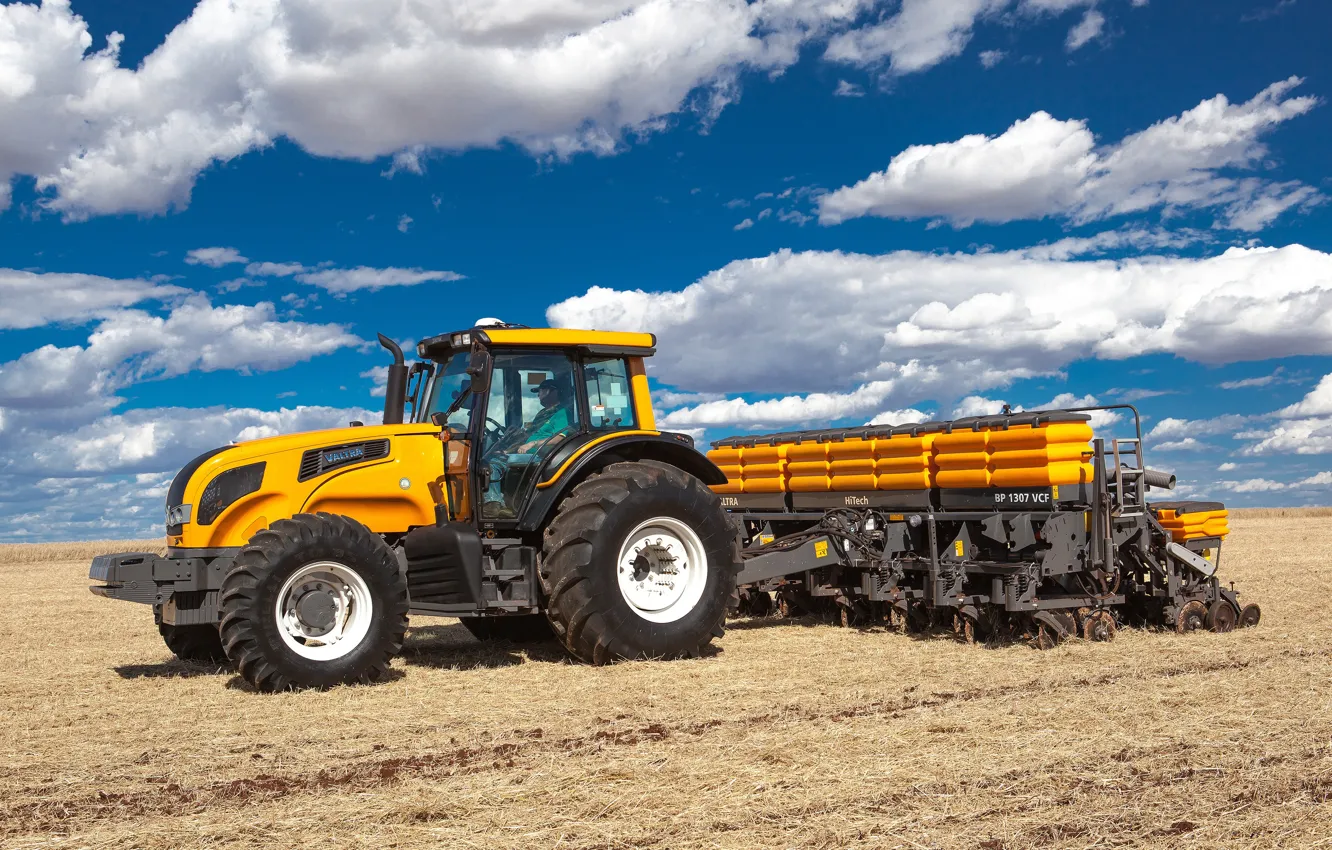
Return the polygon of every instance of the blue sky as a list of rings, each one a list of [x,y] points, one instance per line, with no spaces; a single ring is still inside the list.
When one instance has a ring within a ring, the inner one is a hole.
[[[377,330],[407,342],[494,315],[513,322],[653,330],[661,339],[653,370],[662,422],[704,440],[742,432],[958,415],[1074,401],[1135,401],[1143,411],[1151,465],[1176,470],[1187,493],[1239,505],[1328,504],[1331,473],[1332,268],[1328,33],[1332,10],[1311,0],[1194,3],[1118,0],[761,0],[618,0],[476,4],[211,0],[146,4],[91,2],[0,5],[0,187],[0,356],[0,541],[157,534],[166,480],[188,458],[221,442],[374,416]]]

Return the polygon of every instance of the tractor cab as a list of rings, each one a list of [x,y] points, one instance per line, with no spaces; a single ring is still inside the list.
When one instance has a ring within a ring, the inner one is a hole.
[[[602,438],[632,435],[656,435],[643,361],[654,352],[655,338],[649,334],[502,327],[471,329],[424,339],[417,347],[422,361],[407,400],[417,421],[432,423],[444,429],[449,520],[462,521],[474,519],[488,526],[519,524],[535,493],[553,486],[570,460]]]

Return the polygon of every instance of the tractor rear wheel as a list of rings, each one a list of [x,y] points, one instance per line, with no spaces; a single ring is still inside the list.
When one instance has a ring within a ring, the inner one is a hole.
[[[241,551],[223,582],[221,597],[221,637],[227,656],[251,685],[264,692],[306,687],[322,688],[382,679],[402,645],[407,625],[408,593],[394,553],[381,538],[361,524],[343,515],[303,514],[274,522],[270,528],[258,532]]]
[[[738,604],[736,532],[721,507],[720,499],[698,479],[670,465],[653,461],[615,463],[575,486],[546,530],[540,576],[547,599],[547,615],[557,637],[574,656],[589,663],[602,664],[621,659],[693,657],[714,638],[722,635],[726,611]]]
[[[164,623],[158,623],[159,632],[167,646],[180,660],[222,665],[228,661],[222,644],[218,627],[214,625],[187,625],[181,626]]]
[[[508,641],[514,643],[533,643],[554,640],[554,635],[549,622],[544,613],[543,614],[517,615],[461,618],[462,625],[477,639],[483,641]]]

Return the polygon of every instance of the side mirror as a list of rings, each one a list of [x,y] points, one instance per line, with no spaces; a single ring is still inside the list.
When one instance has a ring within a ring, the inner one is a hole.
[[[489,353],[484,348],[474,347],[471,354],[466,372],[470,377],[470,389],[472,393],[483,393],[487,391],[490,377],[491,358]]]
[[[447,417],[443,411],[438,411],[431,414],[430,419],[433,424],[438,427],[443,428],[447,425]]]

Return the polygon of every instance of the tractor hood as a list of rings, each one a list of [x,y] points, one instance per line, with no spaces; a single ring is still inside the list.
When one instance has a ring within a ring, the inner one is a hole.
[[[271,437],[227,445],[199,456],[181,470],[169,489],[166,506],[168,546],[173,548],[210,549],[238,547],[273,522],[299,513],[325,511],[350,515],[378,532],[403,532],[414,525],[433,524],[440,497],[437,485],[443,473],[443,450],[437,425],[417,423],[331,429]]]

